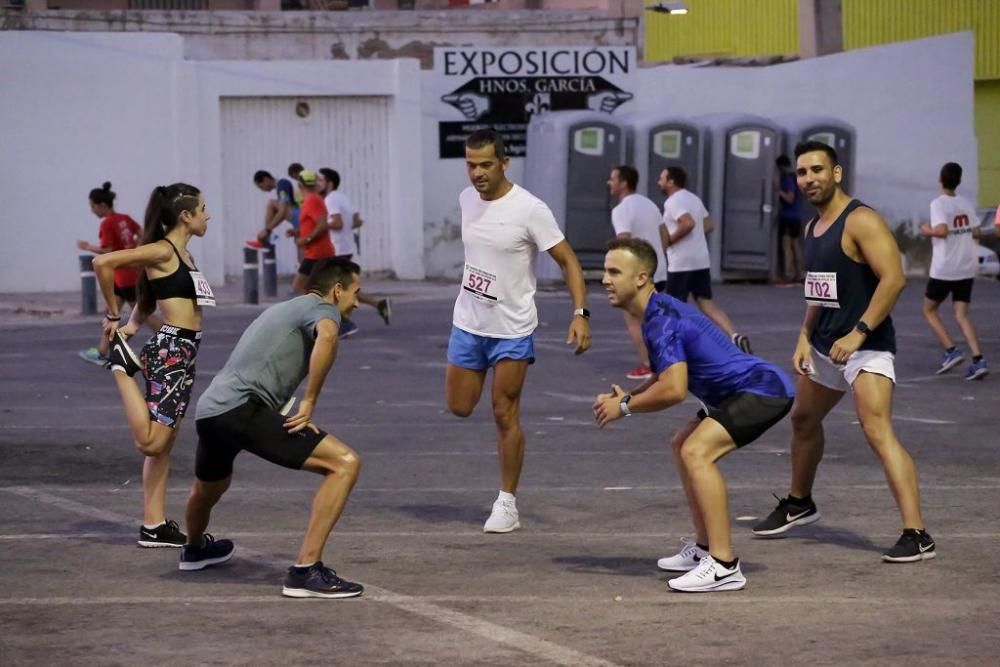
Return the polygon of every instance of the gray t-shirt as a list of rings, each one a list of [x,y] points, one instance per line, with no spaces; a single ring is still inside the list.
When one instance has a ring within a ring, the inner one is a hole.
[[[196,419],[218,416],[243,404],[252,396],[256,396],[273,409],[278,410],[293,394],[308,372],[309,362],[316,336],[316,327],[321,319],[331,319],[340,326],[341,318],[339,309],[310,293],[273,306],[264,311],[244,332],[223,368],[214,378],[197,403]]]

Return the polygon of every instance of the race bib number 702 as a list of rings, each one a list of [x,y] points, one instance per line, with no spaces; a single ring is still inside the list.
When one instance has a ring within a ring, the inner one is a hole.
[[[807,304],[830,308],[840,308],[837,292],[837,272],[808,272],[804,282],[804,294]]]

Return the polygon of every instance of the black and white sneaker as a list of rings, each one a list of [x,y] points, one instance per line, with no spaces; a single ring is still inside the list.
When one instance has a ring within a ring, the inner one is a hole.
[[[377,311],[384,321],[386,326],[390,324],[391,312],[391,303],[390,299],[386,298],[381,300],[377,304]]]
[[[755,536],[762,537],[771,537],[780,535],[786,532],[794,526],[804,526],[815,522],[821,518],[815,503],[811,499],[805,503],[798,502],[789,496],[783,499],[775,497],[779,501],[777,506],[768,517],[753,527],[752,531]]]
[[[748,337],[742,334],[737,333],[732,336],[733,343],[743,352],[747,354],[753,354]]]
[[[142,365],[138,357],[128,344],[125,338],[120,332],[116,331],[110,345],[110,349],[108,357],[108,366],[112,371],[119,370],[131,377],[142,370]]]
[[[935,544],[934,540],[926,531],[913,529],[905,529],[896,544],[881,557],[884,562],[895,563],[905,563],[936,558]]]
[[[154,528],[150,529],[143,526],[140,528],[139,539],[137,543],[140,547],[153,548],[169,547],[174,548],[179,548],[184,546],[186,542],[186,535],[180,531],[177,521],[167,520]]]
[[[235,550],[233,542],[227,539],[216,540],[211,534],[205,533],[199,546],[184,544],[180,556],[179,569],[183,571],[193,571],[200,570],[213,565],[224,563],[232,558]]]
[[[325,567],[321,561],[312,565],[305,572],[301,572],[300,568],[290,567],[284,582],[282,593],[285,597],[302,598],[343,598],[360,596],[363,592],[363,586],[357,583],[346,581],[337,576],[335,570]]]

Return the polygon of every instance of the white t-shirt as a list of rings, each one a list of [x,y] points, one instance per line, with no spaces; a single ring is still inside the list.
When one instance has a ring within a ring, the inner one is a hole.
[[[563,240],[564,236],[548,206],[520,186],[514,185],[512,190],[497,200],[484,201],[473,187],[466,188],[459,196],[465,257],[462,285],[454,307],[453,324],[469,333],[496,338],[518,338],[530,335],[537,326],[537,313],[533,297],[536,290],[536,280],[533,263],[539,251],[547,251]]]
[[[632,236],[646,241],[652,245],[656,253],[657,261],[657,267],[653,278],[654,282],[666,281],[667,270],[659,228],[663,221],[660,211],[654,202],[642,195],[633,193],[627,196],[616,206],[612,210],[612,223],[616,234],[628,233]]]
[[[340,214],[343,225],[342,229],[336,231],[331,227],[329,231],[336,255],[352,255],[357,253],[353,229],[353,218],[356,210],[347,196],[338,190],[333,190],[324,199],[328,214],[328,222],[332,223],[332,219],[335,214]]]
[[[950,196],[942,194],[932,201],[930,207],[930,223],[932,228],[944,223],[948,228],[948,236],[944,238],[932,237],[932,257],[930,271],[930,277],[941,280],[963,280],[976,276],[978,261],[977,243],[973,237],[973,230],[978,227],[980,222],[974,206],[961,196]]]
[[[679,228],[678,220],[686,213],[691,217],[695,225],[691,231],[678,241],[669,245],[666,250],[669,272],[693,271],[710,268],[710,256],[704,229],[704,219],[708,216],[708,212],[699,198],[691,192],[682,188],[669,197],[664,203],[663,220],[672,236]]]

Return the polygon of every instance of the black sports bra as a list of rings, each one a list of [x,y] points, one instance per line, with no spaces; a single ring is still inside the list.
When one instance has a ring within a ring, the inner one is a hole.
[[[191,276],[191,270],[181,257],[173,243],[168,239],[164,239],[170,244],[179,260],[179,268],[171,274],[159,278],[149,279],[149,286],[155,300],[163,300],[171,298],[188,298],[193,300],[197,299],[194,283]],[[197,272],[197,266],[193,269]]]

